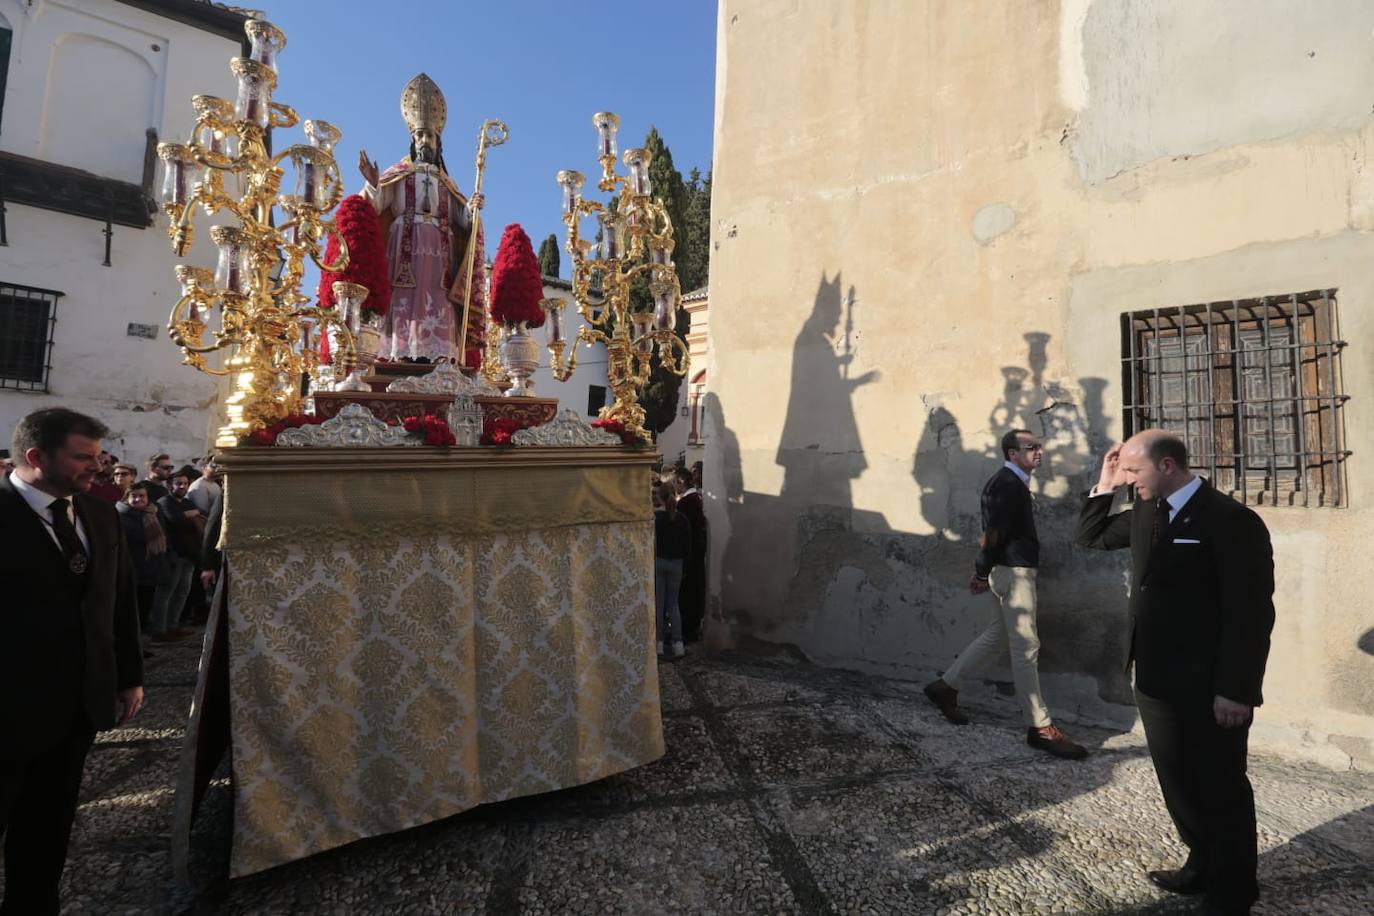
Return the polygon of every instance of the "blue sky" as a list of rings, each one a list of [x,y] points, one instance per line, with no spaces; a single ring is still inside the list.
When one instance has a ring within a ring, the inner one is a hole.
[[[684,178],[693,165],[707,172],[712,152],[716,7],[714,0],[644,0],[638,3],[574,4],[544,0],[362,2],[355,0],[265,0],[259,5],[289,39],[278,61],[280,80],[276,99],[294,107],[303,118],[318,117],[338,125],[344,133],[336,154],[351,194],[362,187],[355,163],[361,147],[383,168],[407,155],[408,136],[399,112],[399,96],[407,80],[423,70],[445,93],[449,114],[443,137],[446,165],[464,193],[471,191],[478,126],[485,118],[502,118],[510,128],[510,142],[489,153],[485,183],[488,256],[492,256],[503,226],[518,221],[536,245],[552,231],[564,238],[556,171],[571,167],[590,175],[597,169],[591,114],[605,109],[621,115],[620,149],[640,145],[651,124],[661,131]],[[301,127],[276,132],[275,146],[305,141]]]

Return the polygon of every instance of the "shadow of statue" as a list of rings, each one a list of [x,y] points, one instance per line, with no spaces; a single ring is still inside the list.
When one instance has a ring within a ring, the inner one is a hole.
[[[1371,628],[1359,637],[1357,641],[1357,647],[1367,654],[1374,655],[1374,628]]]
[[[845,301],[841,297],[841,276],[837,273],[832,281],[821,277],[811,313],[794,341],[788,408],[775,461],[785,469],[781,497],[787,501],[847,508],[852,506],[851,485],[868,467],[851,400],[855,389],[880,379],[878,370],[871,370],[854,379],[848,377],[855,353],[836,353],[836,347],[850,338],[839,335]],[[852,285],[846,298],[851,306],[855,299]]]

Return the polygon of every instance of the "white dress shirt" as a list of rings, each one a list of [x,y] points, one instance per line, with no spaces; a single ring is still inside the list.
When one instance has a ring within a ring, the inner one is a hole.
[[[1198,490],[1203,482],[1201,477],[1195,476],[1190,482],[1172,493],[1166,498],[1169,506],[1169,522],[1172,523],[1176,515]]]
[[[53,527],[53,514],[49,506],[57,498],[38,489],[21,478],[15,471],[9,478],[12,485],[25,501],[39,516],[52,541],[62,550],[62,545]],[[87,553],[90,554],[90,545],[80,517],[74,510],[74,505],[71,497],[67,497],[68,505],[67,512],[68,518],[74,525],[78,537]]]
[[[1030,477],[1028,473],[1010,461],[1005,461],[1004,466],[1015,474],[1025,484],[1029,487],[1030,483]]]

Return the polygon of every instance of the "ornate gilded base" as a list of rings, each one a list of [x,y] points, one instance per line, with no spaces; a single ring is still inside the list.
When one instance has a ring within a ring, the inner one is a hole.
[[[436,393],[357,391],[335,391],[331,392],[318,392],[313,395],[316,415],[333,419],[346,404],[359,404],[367,409],[380,420],[394,419],[398,421],[410,416],[423,416],[429,414],[444,416],[455,398],[452,394]]]
[[[482,408],[484,421],[489,422],[498,418],[513,418],[537,427],[553,419],[557,413],[559,399],[553,398],[525,397],[501,397],[479,396],[474,398]]]

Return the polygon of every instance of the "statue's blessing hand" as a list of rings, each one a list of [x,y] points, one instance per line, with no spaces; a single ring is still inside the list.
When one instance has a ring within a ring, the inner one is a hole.
[[[360,150],[358,164],[359,171],[363,178],[372,186],[376,187],[379,176],[378,167],[376,162],[369,159],[366,154],[365,150]]]

